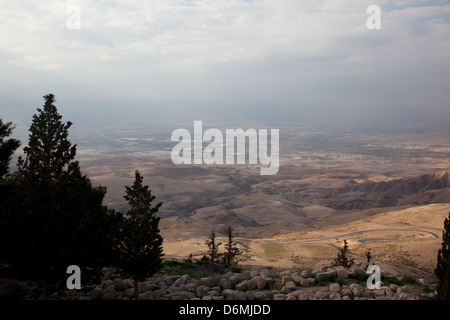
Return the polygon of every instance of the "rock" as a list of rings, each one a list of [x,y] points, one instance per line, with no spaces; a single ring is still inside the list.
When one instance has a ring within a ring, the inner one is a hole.
[[[302,278],[311,278],[313,276],[311,271],[309,270],[303,270],[300,275],[301,275]]]
[[[292,281],[292,277],[291,279],[290,275],[284,275],[284,277],[283,275],[281,279],[282,281],[283,286],[285,284],[287,283],[285,282],[289,282]]]
[[[375,297],[376,298],[380,297],[385,296],[386,293],[384,289],[375,289],[374,288],[373,293]]]
[[[286,295],[286,299],[284,300],[297,300],[297,297],[295,296],[291,293],[290,293]]]
[[[253,278],[259,275],[260,272],[259,272],[255,270],[251,270],[250,273],[250,278]]]
[[[240,282],[240,278],[239,274],[234,274],[227,279],[231,282],[232,286],[234,286]]]
[[[258,290],[262,290],[266,288],[267,282],[263,279],[265,278],[260,277],[259,278],[256,282],[256,285]]]
[[[336,270],[327,270],[329,271],[321,272],[316,273],[316,279],[320,281],[326,280],[327,279],[332,276],[336,276]]]
[[[291,271],[290,270],[286,270],[281,272],[280,271],[280,275],[281,277],[285,276],[289,276],[291,275]]]
[[[305,287],[309,287],[310,285],[310,280],[306,278],[301,278],[299,284],[301,285],[299,286]]]
[[[245,296],[245,293],[237,290],[236,290],[227,289],[223,291],[222,294],[226,300],[237,300],[239,293],[244,293]]]
[[[358,274],[366,274],[366,270],[359,268],[355,268],[354,267],[353,272],[355,275]]]
[[[390,287],[386,287],[384,288],[385,292],[385,295],[389,297],[394,297],[395,295],[395,293],[391,289]]]
[[[134,288],[134,281],[131,279],[125,279],[122,281],[122,285],[126,288]]]
[[[374,294],[372,290],[364,290],[361,295],[361,297],[370,298],[374,298]]]
[[[276,293],[278,294],[274,294],[273,297],[274,300],[284,300],[286,299],[286,295],[282,293]]]
[[[255,278],[251,279],[247,281],[247,286],[248,290],[252,290],[256,289],[257,285],[257,280],[256,282]]]
[[[340,287],[339,283],[331,283],[329,286],[329,290],[333,292],[339,293],[341,291],[341,287]]]
[[[296,289],[296,285],[295,282],[291,281],[289,281],[285,283],[285,287],[289,290],[292,291]]]
[[[155,290],[157,286],[157,284],[156,284],[151,281],[146,281],[144,282],[140,282],[139,285],[139,290],[140,292],[151,291]],[[134,287],[134,286],[135,285],[131,286]]]
[[[341,269],[336,271],[336,276],[337,274],[338,279],[345,279],[349,278],[349,271],[345,269]]]
[[[292,281],[294,281],[298,286],[300,283],[301,277],[297,273],[293,273],[291,276]]]
[[[399,288],[399,286],[394,284],[390,284],[390,289],[395,293],[396,293],[398,288]]]
[[[348,288],[344,289],[341,290],[341,294],[343,297],[348,296],[346,297],[351,297],[352,295],[352,290]]]
[[[245,280],[247,280],[251,279],[250,275],[250,271],[246,270],[243,271],[243,272],[238,275],[240,276],[239,281],[241,282]]]
[[[315,297],[321,300],[324,300],[328,298],[329,296],[327,291],[323,289],[320,290],[316,293]]]
[[[246,299],[247,300],[255,300],[255,293],[252,291],[247,291],[246,293],[245,291]]]
[[[240,291],[248,290],[247,284],[247,280],[245,280],[242,282],[237,284],[235,287],[236,290],[242,290]]]
[[[220,294],[218,290],[212,290],[212,289],[206,293],[208,294],[206,295],[213,296],[219,296]]]
[[[190,276],[186,274],[182,276],[176,280],[175,281],[172,286],[179,287],[181,287],[185,285],[188,279],[189,281],[190,277]]]
[[[228,280],[222,279],[220,282],[220,288],[223,290],[227,289],[231,289],[232,286],[230,281]]]
[[[301,293],[303,294],[299,294],[297,297],[298,300],[308,300],[312,297],[310,295],[306,293]]]
[[[204,277],[200,279],[200,283],[205,286],[212,287],[213,283],[213,278],[211,277]]]
[[[340,293],[335,292],[331,292],[333,293],[330,293],[329,298],[331,300],[340,300],[341,298],[341,297]]]

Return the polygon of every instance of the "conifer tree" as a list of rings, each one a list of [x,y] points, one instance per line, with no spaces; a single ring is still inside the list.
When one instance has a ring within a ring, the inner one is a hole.
[[[0,179],[2,179],[4,175],[8,172],[9,166],[9,162],[11,161],[11,157],[15,151],[20,145],[20,141],[16,139],[11,138],[7,139],[12,133],[12,132],[15,127],[11,122],[3,123],[3,121],[0,117]]]
[[[334,260],[334,266],[342,266],[346,268],[350,268],[353,264],[354,262],[354,258],[350,259],[347,257],[348,249],[347,241],[344,238],[344,244],[343,248],[340,249],[337,256]]]
[[[219,251],[219,247],[221,243],[222,242],[216,243],[216,237],[215,230],[213,229],[210,234],[209,240],[208,238],[205,242],[205,243],[208,247],[208,251],[207,253],[208,259],[211,263],[215,263],[219,260],[220,256]]]
[[[444,221],[444,229],[442,237],[442,246],[440,250],[439,248],[437,259],[437,265],[434,271],[434,273],[437,279],[437,299],[442,300],[450,300],[450,250],[450,211],[448,217]]]
[[[119,236],[117,248],[120,258],[119,266],[123,274],[134,278],[135,300],[139,300],[139,281],[143,281],[146,277],[150,277],[161,268],[162,258],[162,247],[163,239],[160,234],[159,225],[160,218],[155,215],[162,204],[161,202],[152,207],[152,203],[155,198],[151,193],[148,185],[143,186],[143,178],[138,171],[135,171],[135,181],[131,187],[126,186],[126,194],[124,197],[128,202],[130,208],[124,217],[121,232]]]
[[[54,104],[55,98],[53,94],[44,95],[45,103],[42,109],[38,108],[38,113],[33,116],[28,145],[24,149],[25,159],[19,156],[18,167],[22,207],[16,214],[20,215],[19,223],[21,247],[16,249],[17,253],[13,264],[29,276],[44,280],[44,296],[48,295],[55,285],[65,283],[67,266],[74,264],[83,267],[99,267],[109,247],[108,230],[109,226],[108,219],[109,211],[101,204],[106,191],[104,187],[93,187],[89,179],[81,174],[78,161],[75,161],[76,147],[68,139],[68,131],[72,124],[71,122],[63,123],[62,118]]]
[[[6,175],[9,170],[9,164],[11,160],[11,157],[15,151],[20,145],[20,141],[12,138],[7,138],[11,135],[14,128],[12,122],[3,123],[3,121],[0,117],[0,269],[3,266],[7,266],[10,264],[12,251],[8,244],[12,240],[10,237],[16,233],[12,227],[12,223],[16,218],[12,209],[17,203],[17,189],[11,174],[8,178]]]
[[[238,260],[238,256],[242,255],[242,250],[237,247],[237,243],[232,239],[236,236],[233,235],[231,226],[229,225],[227,229],[227,235],[228,239],[226,244],[225,245],[225,251],[223,255],[223,262],[229,264],[234,262]]]

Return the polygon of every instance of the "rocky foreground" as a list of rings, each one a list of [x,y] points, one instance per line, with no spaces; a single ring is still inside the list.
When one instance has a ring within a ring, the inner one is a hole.
[[[368,276],[363,268],[348,269],[341,267],[318,270],[276,271],[267,269],[253,270],[244,270],[240,272],[229,272],[202,277],[192,277],[187,274],[181,275],[167,275],[157,274],[143,282],[139,282],[140,290],[139,299],[144,300],[407,300],[432,299],[436,297],[435,286],[424,279],[403,278],[396,278],[388,274],[382,274],[381,289],[369,289],[366,282]],[[121,277],[111,269],[104,268],[101,284],[85,286],[80,290],[68,290],[54,294],[53,299],[76,300],[134,300],[134,289],[132,279],[125,279]],[[23,292],[32,291],[25,282],[15,284],[16,294],[19,289]],[[2,292],[8,291],[8,287],[3,280]],[[26,293],[20,298],[27,299]]]

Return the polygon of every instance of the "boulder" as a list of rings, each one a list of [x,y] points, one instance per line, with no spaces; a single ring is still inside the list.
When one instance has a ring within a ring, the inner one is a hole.
[[[327,279],[332,276],[336,276],[336,270],[327,270],[329,271],[321,272],[316,273],[316,279],[320,281],[326,280]]]
[[[341,269],[336,271],[336,276],[337,274],[338,279],[345,279],[349,278],[349,275],[352,274],[351,272],[345,269]]]
[[[330,291],[339,293],[341,291],[341,287],[340,287],[339,283],[332,283],[329,285],[329,289]]]
[[[323,300],[328,299],[329,295],[327,291],[323,289],[319,290],[316,294],[315,297],[321,300]]]
[[[238,300],[238,297],[239,293],[244,293],[245,296],[245,293],[237,290],[227,289],[225,290],[223,290],[222,295],[227,300]]]
[[[303,278],[309,278],[313,276],[311,271],[309,270],[303,270],[300,275]]]
[[[291,276],[292,281],[294,281],[298,286],[300,283],[301,277],[297,273],[293,273]]]
[[[289,290],[292,291],[296,290],[296,286],[295,282],[291,281],[289,281],[285,283],[285,287]]]
[[[222,279],[220,282],[220,288],[223,290],[227,289],[231,289],[232,285],[230,281],[225,279]]]
[[[260,277],[259,278],[256,282],[256,285],[258,290],[262,290],[266,288],[267,283],[264,278]]]
[[[292,279],[290,275],[284,275],[283,277],[282,275],[281,281],[282,279],[282,283],[283,285],[287,283],[285,282],[289,282],[293,280]]]
[[[247,280],[243,280],[245,281],[238,283],[235,287],[236,291],[237,290],[243,291],[248,290],[247,284]]]

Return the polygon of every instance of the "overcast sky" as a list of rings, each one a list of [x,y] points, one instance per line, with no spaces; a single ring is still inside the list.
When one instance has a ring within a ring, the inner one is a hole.
[[[177,119],[218,121],[225,119],[303,122],[320,119],[353,120],[450,120],[450,1],[400,0],[396,1],[374,0],[310,0],[197,0],[172,1],[154,0],[89,1],[85,0],[55,1],[26,1],[0,0],[0,117],[7,121],[30,122],[36,108],[42,106],[44,93],[56,94],[57,105],[65,120],[80,121],[158,121],[169,124]],[[381,30],[369,30],[365,23],[370,16],[365,9],[373,3],[381,8]],[[66,20],[75,21],[67,8],[72,5],[79,6],[81,29],[68,29]]]

